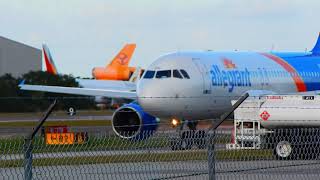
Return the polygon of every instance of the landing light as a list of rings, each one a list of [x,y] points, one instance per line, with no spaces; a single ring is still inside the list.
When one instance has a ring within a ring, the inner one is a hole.
[[[180,122],[178,122],[180,121],[176,119],[172,119],[171,122],[172,126],[174,127],[178,126]]]

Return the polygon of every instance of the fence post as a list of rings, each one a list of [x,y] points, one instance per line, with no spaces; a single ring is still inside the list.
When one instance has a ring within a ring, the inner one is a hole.
[[[33,158],[32,155],[32,150],[33,148],[32,139],[28,137],[26,139],[25,137],[24,150],[24,174],[25,180],[32,180],[32,162]]]
[[[244,95],[240,97],[234,105],[233,105],[231,110],[222,115],[218,121],[213,121],[212,125],[208,132],[208,142],[207,140],[208,148],[208,168],[209,180],[215,180],[215,174],[216,176],[215,167],[215,150],[216,130],[220,125],[223,122],[242,104],[249,96],[248,92],[247,94],[246,92]],[[210,131],[212,131],[211,135],[210,132]]]
[[[207,145],[208,151],[208,170],[209,180],[213,180],[217,179],[215,177],[216,174],[215,169],[215,152],[215,139],[216,133],[214,129],[211,134],[210,132],[207,141],[208,147]]]
[[[36,134],[42,126],[53,110],[57,103],[57,102],[56,98],[51,105],[49,107],[43,116],[39,121],[37,125],[32,132],[32,133],[25,138],[24,149],[24,179],[27,180],[32,180],[32,163],[33,159],[32,155],[33,145],[33,138],[34,138]]]

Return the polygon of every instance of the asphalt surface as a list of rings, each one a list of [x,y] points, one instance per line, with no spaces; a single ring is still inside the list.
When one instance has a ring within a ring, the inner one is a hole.
[[[76,151],[62,152],[40,153],[33,153],[33,159],[49,158],[56,157],[60,158],[69,157],[92,157],[103,156],[124,155],[149,154],[151,153],[154,154],[158,154],[175,152],[179,152],[180,151],[172,151],[170,147],[165,147],[161,148],[156,148],[140,149],[118,150],[93,151]],[[0,160],[17,160],[22,159],[24,158],[24,154],[6,154],[0,156]],[[216,150],[225,150],[225,144],[218,144],[216,145],[215,146]],[[205,152],[207,150],[190,149],[192,150],[186,150],[180,152]]]
[[[106,116],[102,115],[89,115],[73,116],[69,116],[65,115],[67,116],[52,116],[48,117],[47,121],[55,121],[78,120],[111,120],[112,118],[111,114]],[[41,116],[37,117],[34,117],[31,116],[27,117],[0,117],[0,122],[23,122],[27,121],[36,122],[41,118]]]
[[[131,163],[121,163],[99,164],[68,166],[40,166],[34,167],[33,174],[34,179],[75,179],[79,180],[86,179],[208,179],[208,165],[206,161],[176,161],[172,162],[153,162]],[[216,179],[250,179],[254,180],[258,179],[273,180],[279,180],[288,179],[292,180],[309,179],[319,179],[320,171],[319,161],[263,161],[242,161],[220,162],[216,163]],[[0,179],[23,179],[23,168],[4,168],[0,170]]]
[[[67,121],[91,121],[89,120],[98,121],[102,121],[111,120],[113,116],[109,115],[105,116],[106,115],[81,115],[69,116],[67,115],[63,116],[59,115],[61,116],[49,116],[49,117],[46,121],[50,122],[51,121],[62,121],[60,122]],[[5,137],[20,136],[24,136],[31,132],[33,128],[31,127],[1,127],[0,125],[0,137],[5,138]],[[38,122],[41,117],[41,116],[32,117],[32,116],[23,117],[23,116],[14,117],[10,116],[11,117],[0,117],[0,123],[3,122],[17,123],[26,122]],[[109,132],[113,129],[110,127],[105,127],[99,126],[97,127],[93,126],[89,126],[87,127],[72,127],[70,128],[74,131],[80,132],[99,133],[104,132]]]

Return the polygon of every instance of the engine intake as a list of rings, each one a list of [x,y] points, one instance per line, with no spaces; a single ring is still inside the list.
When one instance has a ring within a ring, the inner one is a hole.
[[[121,107],[114,112],[112,120],[112,126],[115,133],[120,137],[125,139],[136,140],[141,140],[146,139],[152,135],[156,130],[158,125],[157,120],[154,116],[152,116],[145,112],[143,110],[138,104],[134,103],[130,103]]]

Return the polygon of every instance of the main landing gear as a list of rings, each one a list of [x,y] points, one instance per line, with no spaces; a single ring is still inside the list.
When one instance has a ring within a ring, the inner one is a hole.
[[[186,150],[190,149],[194,146],[195,146],[200,149],[205,149],[206,147],[206,137],[205,139],[206,134],[204,130],[197,130],[196,128],[198,124],[198,121],[190,121],[184,120],[186,121],[182,121],[182,122],[177,129],[178,133],[176,137],[172,137],[170,140],[171,149],[174,150]],[[186,126],[190,129],[188,130],[184,130],[184,126]]]

